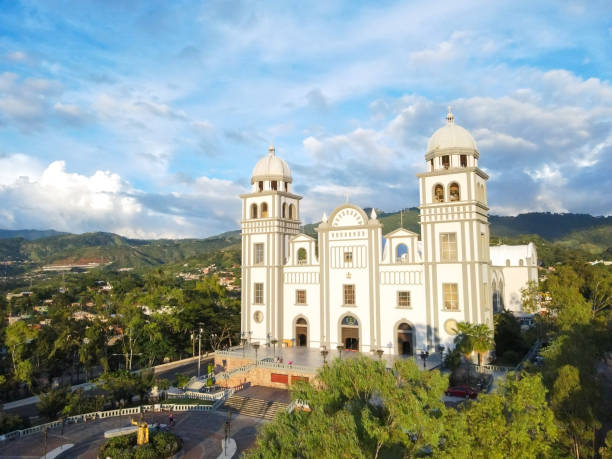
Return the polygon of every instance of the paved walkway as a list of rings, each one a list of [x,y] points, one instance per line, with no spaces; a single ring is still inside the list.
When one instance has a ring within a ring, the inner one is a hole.
[[[175,426],[171,428],[172,432],[180,436],[184,442],[184,447],[179,456],[188,459],[217,458],[221,452],[221,440],[224,435],[224,424],[226,420],[226,415],[225,411],[207,413],[197,412],[175,413]],[[47,452],[67,443],[71,443],[75,445],[69,456],[84,459],[95,459],[99,449],[105,440],[103,436],[105,431],[130,425],[130,416],[125,416],[66,426],[62,436],[59,428],[48,432],[46,448]],[[38,458],[44,454],[44,439],[42,433],[16,440],[0,443],[0,457],[17,458]],[[267,421],[257,418],[232,414],[230,436],[236,440],[239,453],[253,446],[257,433],[258,426]],[[156,422],[167,423],[167,413],[148,413],[145,418],[151,425]]]
[[[240,357],[245,356],[254,360],[256,355],[258,360],[267,359],[282,358],[282,363],[303,366],[315,369],[323,366],[323,360],[320,349],[316,348],[296,347],[291,347],[281,348],[277,345],[275,350],[271,344],[269,348],[264,344],[259,348],[257,352],[247,344],[246,348],[237,347],[225,352],[229,352],[230,356]],[[334,349],[329,352],[326,358],[329,363],[340,356],[344,359],[349,358],[354,358],[361,354],[378,360],[378,356],[370,352],[341,351]],[[389,368],[395,359],[414,359],[421,369],[423,366],[423,360],[418,356],[400,356],[389,354],[384,354],[382,359],[386,361]],[[426,368],[430,369],[440,365],[440,354],[434,353],[426,360]]]

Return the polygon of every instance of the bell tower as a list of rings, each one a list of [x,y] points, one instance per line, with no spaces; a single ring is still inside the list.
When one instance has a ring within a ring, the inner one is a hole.
[[[488,175],[478,167],[479,154],[475,141],[468,131],[454,123],[454,116],[449,106],[445,126],[437,130],[430,139],[425,157],[427,168],[425,173],[418,174],[420,187],[420,218],[423,253],[427,319],[427,342],[430,347],[452,344],[457,322],[485,323],[492,327],[492,308],[489,287],[489,230],[486,185]]]
[[[302,197],[291,193],[292,178],[289,167],[286,162],[275,154],[275,149],[271,145],[267,155],[260,159],[253,170],[251,181],[251,192],[240,196],[242,200],[241,234],[242,238],[241,328],[243,337],[266,344],[272,339],[282,340],[284,336],[283,323],[283,267],[288,254],[289,239],[298,233],[300,225],[299,214],[299,203]],[[287,336],[292,333],[288,329]]]

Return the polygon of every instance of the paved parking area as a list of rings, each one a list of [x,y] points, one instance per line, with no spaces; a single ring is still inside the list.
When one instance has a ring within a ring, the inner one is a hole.
[[[226,419],[226,411],[207,413],[197,412],[175,413],[175,426],[170,429],[184,440],[184,447],[179,456],[187,459],[216,458],[221,452],[221,441],[224,435],[224,426]],[[111,429],[130,425],[130,416],[123,416],[66,426],[62,436],[59,428],[48,432],[46,450],[50,451],[63,444],[70,443],[76,444],[68,457],[87,459],[95,459],[99,449],[104,442],[104,432]],[[43,434],[38,434],[0,444],[0,458],[38,458],[42,456],[45,448]],[[254,445],[259,425],[268,421],[261,419],[234,414],[231,419],[231,431],[230,436],[236,440],[238,448],[238,454]],[[145,418],[149,424],[168,422],[167,413],[148,413]]]

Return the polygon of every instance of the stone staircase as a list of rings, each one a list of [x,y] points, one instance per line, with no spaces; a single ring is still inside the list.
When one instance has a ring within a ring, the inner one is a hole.
[[[224,407],[228,407],[233,411],[243,415],[254,417],[262,418],[273,421],[278,411],[285,410],[287,409],[288,404],[281,402],[258,399],[236,395],[232,395],[224,402]]]

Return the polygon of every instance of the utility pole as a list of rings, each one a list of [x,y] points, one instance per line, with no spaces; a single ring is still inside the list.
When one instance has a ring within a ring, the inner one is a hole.
[[[201,363],[201,342],[202,332],[202,328],[200,328],[199,331],[199,335],[198,339],[199,343],[198,348],[198,370],[197,374],[198,378],[200,377]]]

